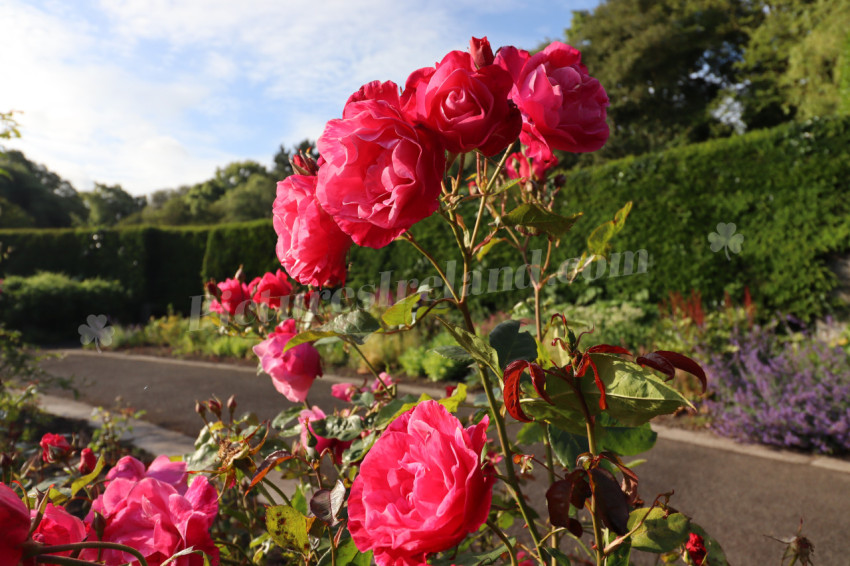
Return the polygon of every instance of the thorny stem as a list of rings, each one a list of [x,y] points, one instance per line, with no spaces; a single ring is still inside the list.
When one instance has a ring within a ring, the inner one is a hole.
[[[601,529],[597,515],[597,501],[594,493],[591,502],[591,516],[596,546],[596,560],[597,566],[602,566],[604,558],[603,552],[604,544]],[[597,456],[597,450],[593,422],[591,418],[586,418],[586,428],[590,452],[593,456]]]

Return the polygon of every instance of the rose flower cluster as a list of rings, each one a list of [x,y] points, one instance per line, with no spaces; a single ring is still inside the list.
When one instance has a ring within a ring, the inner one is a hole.
[[[514,47],[502,47],[495,56],[486,38],[471,40],[469,52],[452,51],[433,67],[418,69],[409,76],[402,91],[394,82],[369,82],[348,98],[340,118],[329,121],[318,141],[319,163],[308,163],[300,156],[295,162],[297,172],[278,183],[274,212],[278,259],[292,278],[306,285],[335,286],[344,283],[346,275],[346,255],[352,244],[380,249],[438,209],[448,155],[477,151],[488,157],[498,154],[518,138],[527,148],[518,158],[525,160],[525,169],[538,177],[556,162],[553,151],[588,152],[601,148],[610,134],[606,122],[607,96],[599,82],[589,75],[578,50],[557,41],[534,55]]]

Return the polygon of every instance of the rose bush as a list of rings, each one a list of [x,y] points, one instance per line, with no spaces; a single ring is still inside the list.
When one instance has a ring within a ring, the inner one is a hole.
[[[477,425],[464,429],[458,420],[435,401],[428,401],[417,406],[393,421],[365,457],[352,487],[349,502],[349,529],[354,542],[361,551],[373,550],[377,564],[381,566],[424,565],[427,555],[451,548],[486,520],[490,507],[494,477],[482,464],[480,456],[486,442],[486,432],[489,421],[486,417]]]

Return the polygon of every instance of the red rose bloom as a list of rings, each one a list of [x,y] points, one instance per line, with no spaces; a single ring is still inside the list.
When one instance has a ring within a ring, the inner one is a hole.
[[[696,566],[701,566],[707,553],[704,543],[704,538],[695,533],[690,533],[688,542],[686,544],[686,550],[690,558]]]
[[[27,540],[30,527],[30,515],[25,505],[13,490],[4,484],[0,483],[0,533],[0,566],[17,566],[22,553],[21,545]]]
[[[328,122],[317,146],[326,163],[319,169],[316,197],[322,209],[331,215],[341,229],[358,245],[376,248],[384,247],[413,225],[437,210],[445,159],[443,151],[431,134],[409,123],[395,101],[392,83],[371,83],[360,90],[345,107],[342,118]]]
[[[42,449],[42,458],[45,463],[52,463],[61,460],[70,453],[71,447],[63,435],[48,433],[41,438],[40,445]]]
[[[553,156],[551,149],[573,152],[589,152],[599,150],[609,138],[609,129],[606,120],[606,109],[609,104],[608,96],[598,81],[589,75],[586,68],[581,62],[581,55],[579,51],[568,45],[556,41],[533,56],[527,52],[513,47],[503,47],[496,56],[495,64],[503,67],[512,75],[515,85],[511,93],[512,98],[522,112],[523,126],[520,141],[529,147],[529,155],[543,161],[549,161]]]
[[[273,207],[273,224],[278,237],[276,252],[278,258],[291,277],[305,285],[324,286],[334,286],[344,283],[346,276],[346,255],[352,243],[350,238],[338,227],[334,220],[320,205],[316,198],[317,176],[294,174],[277,183],[277,195]]]
[[[266,303],[270,307],[278,309],[281,308],[281,300],[289,296],[292,290],[292,286],[285,274],[279,268],[276,273],[266,273],[257,283],[253,297],[254,303]]]
[[[507,71],[497,65],[487,65],[477,68],[471,54],[460,51],[451,51],[434,67],[419,69],[409,76],[401,99],[404,110],[415,121],[421,123],[436,132],[442,144],[451,152],[462,153],[477,149],[487,156],[492,156],[504,149],[519,136],[522,125],[521,113],[507,97],[513,86],[512,78]]]

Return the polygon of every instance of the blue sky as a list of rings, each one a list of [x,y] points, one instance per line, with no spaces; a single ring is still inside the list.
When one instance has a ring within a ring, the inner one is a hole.
[[[253,159],[269,166],[280,143],[290,147],[305,138],[317,139],[327,120],[338,117],[349,94],[371,79],[393,80],[402,85],[410,71],[433,64],[451,49],[466,49],[470,37],[487,35],[495,48],[503,44],[532,49],[545,39],[562,39],[573,10],[592,9],[600,0],[543,1],[524,6],[512,0],[392,0],[295,2],[290,0],[74,0],[0,0],[0,110],[18,109],[23,138],[7,144],[71,181],[78,190],[90,190],[95,182],[119,184],[136,195],[202,181],[231,161]]]

